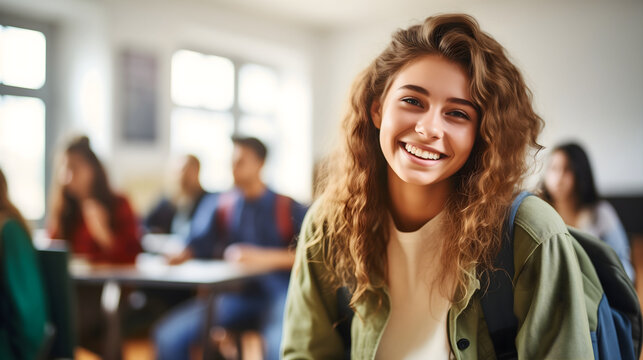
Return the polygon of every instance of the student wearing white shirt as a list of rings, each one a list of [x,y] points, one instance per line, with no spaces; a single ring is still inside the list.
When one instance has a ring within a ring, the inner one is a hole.
[[[634,271],[630,258],[630,247],[626,232],[615,210],[607,201],[600,199],[594,181],[593,174],[587,154],[581,146],[575,143],[567,143],[554,147],[542,182],[541,196],[555,208],[567,224],[585,231],[601,239],[610,245],[616,252],[630,278],[634,279]]]

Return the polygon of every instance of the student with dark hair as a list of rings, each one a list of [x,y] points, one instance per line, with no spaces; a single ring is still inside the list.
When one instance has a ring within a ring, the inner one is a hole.
[[[89,139],[84,135],[70,141],[63,153],[61,165],[54,186],[48,228],[51,237],[65,240],[73,256],[84,258],[90,262],[109,263],[133,263],[137,255],[141,250],[138,231],[139,227],[138,222],[127,199],[123,196],[116,194],[110,187],[105,169],[91,148]],[[97,284],[85,284],[76,286],[77,303],[84,305],[78,308],[79,330],[79,345],[96,353],[101,350],[105,332],[104,317],[101,311],[101,286]]]
[[[41,356],[46,336],[45,329],[48,317],[46,296],[36,252],[31,241],[28,224],[15,206],[10,201],[6,178],[0,168],[0,295],[0,351],[0,359],[11,360],[33,360]]]
[[[265,145],[258,139],[254,137],[233,136],[232,139],[233,144],[237,145],[250,150],[257,156],[260,160],[265,161],[267,154],[267,149]]]
[[[95,153],[91,149],[89,140],[85,135],[70,141],[63,154],[63,161],[53,193],[52,205],[49,222],[49,230],[51,238],[60,238],[68,241],[72,253],[85,256],[91,261],[124,263],[133,262],[140,249],[138,229],[138,222],[127,199],[113,192],[109,185],[105,170]]]
[[[266,359],[278,359],[282,328],[283,310],[290,271],[295,256],[292,248],[294,237],[299,231],[306,207],[285,196],[276,193],[267,187],[261,179],[261,173],[267,154],[266,146],[255,138],[234,137],[232,169],[235,187],[231,191],[211,195],[205,199],[195,215],[195,219],[208,218],[204,225],[193,226],[186,250],[170,259],[170,263],[180,263],[191,258],[221,258],[232,262],[263,267],[275,271],[247,282],[239,292],[224,294],[218,298],[215,312],[218,338],[229,339],[230,332],[242,332],[255,329],[261,332],[264,341],[263,350]],[[180,307],[161,320],[155,333],[155,340],[158,359],[188,359],[190,346],[200,341],[206,315],[206,302],[202,299],[197,299]],[[223,340],[220,348],[227,358],[235,358],[234,350],[224,346],[228,342]]]
[[[606,201],[601,199],[596,189],[592,170],[589,159],[584,149],[576,143],[567,143],[556,146],[552,151],[541,185],[541,196],[554,207],[568,225],[581,229],[601,239],[610,245],[616,252],[630,278],[634,279],[635,274],[630,259],[630,248],[627,235],[614,208]]]

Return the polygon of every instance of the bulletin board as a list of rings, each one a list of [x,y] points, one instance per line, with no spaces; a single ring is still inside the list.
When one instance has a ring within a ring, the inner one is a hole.
[[[153,55],[130,50],[121,51],[119,58],[120,68],[120,90],[118,94],[120,100],[122,113],[121,132],[121,137],[125,142],[134,143],[155,143],[158,136],[158,69],[157,58]]]

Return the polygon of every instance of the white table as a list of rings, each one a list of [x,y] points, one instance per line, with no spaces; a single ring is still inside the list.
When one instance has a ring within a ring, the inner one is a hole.
[[[121,286],[125,285],[138,286],[152,286],[162,288],[192,288],[197,287],[206,289],[208,294],[208,303],[206,322],[203,332],[203,359],[212,359],[209,337],[209,331],[212,325],[212,316],[214,312],[214,298],[219,293],[228,291],[236,285],[253,277],[268,273],[269,269],[248,267],[217,260],[191,260],[179,265],[168,265],[163,257],[149,254],[139,254],[135,265],[92,264],[77,258],[70,260],[70,273],[74,281],[78,283],[87,283],[102,284],[101,306],[107,315],[107,336],[103,356],[106,360],[122,358],[119,309],[121,301]]]

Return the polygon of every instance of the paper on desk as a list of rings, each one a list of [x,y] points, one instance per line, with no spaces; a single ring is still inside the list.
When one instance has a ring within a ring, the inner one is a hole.
[[[230,278],[246,276],[248,274],[248,270],[239,265],[215,260],[189,260],[179,265],[169,265],[165,257],[153,254],[141,253],[136,260],[136,268],[142,274],[154,277],[164,276],[168,280],[208,283]]]

